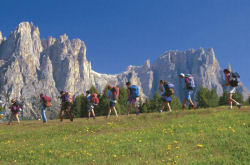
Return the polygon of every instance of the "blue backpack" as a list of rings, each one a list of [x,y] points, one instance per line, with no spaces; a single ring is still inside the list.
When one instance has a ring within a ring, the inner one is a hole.
[[[195,84],[193,76],[191,74],[187,74],[185,77],[186,88],[190,90],[193,90],[195,88]]]
[[[133,84],[130,88],[130,94],[132,98],[135,98],[140,97],[139,90],[138,86],[134,85]]]

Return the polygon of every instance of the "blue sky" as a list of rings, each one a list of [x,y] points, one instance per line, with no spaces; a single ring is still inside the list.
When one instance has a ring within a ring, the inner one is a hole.
[[[92,63],[92,68],[98,72],[107,73],[119,73],[125,70],[128,65],[142,65],[147,58],[153,61],[167,50],[174,49],[183,50],[191,48],[197,49],[201,47],[208,48],[213,47],[220,64],[222,68],[226,67],[229,62],[232,65],[233,69],[239,72],[242,78],[241,79],[250,90],[250,78],[249,74],[250,56],[250,0],[70,0],[42,0],[38,1],[30,0],[6,0],[0,2],[0,29],[6,37],[21,21],[32,21],[35,25],[39,27],[41,38],[46,38],[49,36],[57,37],[65,33],[71,38],[79,38],[85,42],[87,46],[87,57]],[[109,64],[113,59],[117,59],[116,63]]]

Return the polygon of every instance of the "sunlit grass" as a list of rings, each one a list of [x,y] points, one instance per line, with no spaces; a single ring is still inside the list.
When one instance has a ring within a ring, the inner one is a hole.
[[[170,113],[166,113],[142,114],[138,117],[131,115],[130,117],[124,116],[120,116],[117,120],[114,116],[108,120],[103,117],[99,117],[95,120],[77,119],[72,123],[66,120],[62,123],[57,120],[50,121],[46,124],[36,121],[22,121],[20,125],[16,124],[9,126],[5,124],[0,124],[0,163],[3,164],[246,164],[250,162],[250,143],[250,132],[249,128],[250,124],[250,108],[246,107],[241,110],[228,110],[224,108],[210,109],[204,109],[196,111],[177,111]]]

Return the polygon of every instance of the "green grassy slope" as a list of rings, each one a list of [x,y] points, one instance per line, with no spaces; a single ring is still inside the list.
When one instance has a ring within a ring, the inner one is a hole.
[[[63,124],[56,120],[50,121],[46,124],[42,124],[41,121],[24,121],[19,125],[15,124],[11,126],[4,124],[0,124],[0,164],[143,164],[227,164],[250,164],[250,108],[246,107],[240,110],[228,110],[225,108],[209,109],[205,109],[194,111],[178,111],[170,113],[166,113],[142,114],[138,117],[133,115],[129,116],[121,116],[117,119],[114,117],[108,120],[103,117],[99,117],[95,120],[77,119],[72,123],[66,119]]]

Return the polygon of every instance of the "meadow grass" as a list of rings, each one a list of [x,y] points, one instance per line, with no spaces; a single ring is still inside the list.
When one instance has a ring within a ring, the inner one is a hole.
[[[46,124],[42,124],[41,121],[21,121],[20,126],[16,123],[10,126],[3,124],[0,125],[0,164],[86,164],[153,164],[237,164],[250,164],[250,107],[245,107],[240,110],[228,110],[222,107],[214,109],[200,109],[196,111],[176,111],[169,113],[162,113],[142,114],[139,116],[119,116],[119,118],[112,117],[108,120],[103,117],[99,117],[95,120],[77,119],[72,123],[67,119],[62,123],[58,120],[51,120]]]

